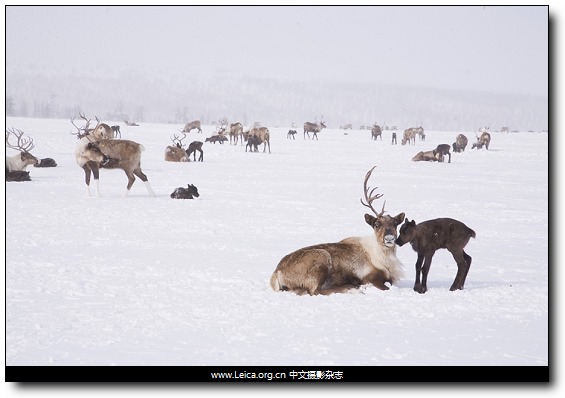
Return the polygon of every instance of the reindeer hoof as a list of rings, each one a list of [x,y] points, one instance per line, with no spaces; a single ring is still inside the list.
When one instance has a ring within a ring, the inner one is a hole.
[[[428,289],[420,284],[415,284],[413,290],[417,292],[417,293],[424,294],[427,290]]]

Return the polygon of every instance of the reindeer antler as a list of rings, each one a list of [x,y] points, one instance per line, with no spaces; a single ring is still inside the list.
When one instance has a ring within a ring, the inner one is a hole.
[[[12,149],[18,150],[24,152],[29,153],[34,147],[33,139],[31,137],[23,139],[24,132],[19,129],[14,129],[13,127],[10,129],[6,129],[6,146]],[[17,141],[15,145],[13,145],[8,141],[11,135],[16,136]]]
[[[371,191],[367,184],[370,177],[372,173],[376,166],[373,166],[367,173],[365,177],[364,184],[364,196],[367,203],[363,202],[363,199],[361,199],[361,203],[365,206],[369,208],[379,217],[384,214],[384,208],[387,200],[384,201],[382,209],[380,213],[377,212],[372,205],[372,202],[377,199],[381,198],[384,194],[377,194],[373,195],[373,192],[379,187],[375,187]]]
[[[172,142],[178,147],[181,148],[183,147],[182,140],[186,138],[186,133],[182,132],[183,136],[182,138],[178,137],[176,133],[175,133],[173,137],[171,137]]]
[[[73,116],[71,120],[72,125],[77,129],[76,133],[71,132],[72,135],[77,135],[77,138],[80,139],[87,135],[88,133],[88,128],[90,124],[91,120],[86,118],[86,117],[82,112],[78,115],[86,122],[86,126],[84,127],[80,127],[76,125],[74,121],[76,117],[77,116]]]

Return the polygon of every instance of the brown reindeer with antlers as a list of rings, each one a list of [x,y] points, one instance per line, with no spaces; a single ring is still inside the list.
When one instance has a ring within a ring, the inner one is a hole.
[[[77,164],[85,170],[85,180],[87,188],[87,196],[90,196],[90,178],[93,173],[96,187],[96,195],[100,197],[99,186],[99,168],[116,169],[121,169],[125,172],[128,179],[127,189],[125,195],[128,195],[132,186],[135,181],[135,176],[139,177],[144,183],[148,191],[151,196],[156,196],[150,185],[146,175],[142,172],[140,164],[141,156],[141,152],[145,149],[142,145],[133,141],[118,139],[97,139],[96,133],[102,125],[102,130],[111,129],[108,125],[103,126],[97,119],[98,123],[91,133],[87,133],[90,122],[82,113],[81,117],[86,123],[86,127],[78,127],[74,122],[74,117],[71,121],[74,126],[78,129],[78,133],[70,133],[76,135],[80,139],[75,149],[75,155]]]
[[[39,160],[29,152],[35,147],[32,137],[24,138],[24,134],[23,130],[11,128],[12,129],[6,129],[6,147],[20,152],[19,154],[12,156],[6,158],[6,172],[8,173],[22,171],[26,171],[27,166],[32,165],[39,165]],[[12,136],[16,137],[16,143],[14,144],[10,143],[10,137]]]
[[[313,132],[312,141],[315,137],[317,141],[318,139],[317,133],[321,131],[322,129],[327,127],[326,126],[322,119],[319,123],[305,122],[304,125],[304,140],[307,134],[310,139],[310,134],[308,133]]]
[[[402,275],[401,264],[396,255],[395,241],[397,236],[397,227],[404,219],[404,212],[394,217],[384,214],[384,203],[380,213],[375,210],[372,203],[384,195],[380,194],[372,195],[377,188],[371,189],[366,185],[376,165],[366,174],[364,182],[364,194],[366,203],[361,200],[362,204],[372,210],[375,215],[365,214],[365,220],[373,230],[373,235],[365,237],[350,237],[335,243],[318,244],[300,249],[289,254],[282,258],[270,279],[270,285],[274,291],[292,291],[297,294],[322,295],[347,291],[370,283],[381,290],[388,290],[386,283],[392,284],[398,281]]]
[[[183,131],[183,137],[178,137],[175,133],[171,140],[174,145],[166,147],[165,154],[165,160],[171,162],[189,162],[189,158],[185,149],[184,148],[184,144],[182,144],[182,140],[186,138],[186,135]]]

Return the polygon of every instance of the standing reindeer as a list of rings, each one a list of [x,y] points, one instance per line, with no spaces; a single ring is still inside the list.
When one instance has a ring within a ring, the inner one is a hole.
[[[171,140],[174,145],[166,147],[165,154],[165,160],[171,162],[189,162],[189,157],[186,152],[184,148],[184,144],[182,144],[182,140],[186,138],[186,134],[182,133],[184,137],[180,138],[175,133]]]
[[[36,166],[39,165],[39,160],[29,152],[35,147],[32,137],[23,138],[24,134],[23,130],[11,128],[12,129],[6,129],[6,147],[20,152],[19,153],[11,157],[6,156],[6,173],[25,171],[28,166],[32,165]],[[16,143],[14,144],[10,143],[10,137],[12,136],[16,137]]]
[[[243,133],[243,127],[241,123],[239,122],[235,122],[237,123],[231,123],[229,127],[230,127],[229,133],[230,139],[230,144],[232,144],[232,138],[233,140],[234,145],[237,145],[238,141],[242,135]],[[243,141],[242,140],[241,145],[243,145]]]
[[[382,142],[382,128],[378,125],[375,123],[372,128],[371,132],[372,138],[373,140],[377,140],[377,139],[379,136]]]
[[[326,128],[326,126],[322,120],[321,120],[319,124],[316,122],[317,123],[305,122],[304,125],[304,140],[307,134],[310,140],[310,134],[308,133],[312,132],[313,134],[312,139],[316,138],[317,141],[318,139],[317,133],[321,131],[324,128]]]
[[[409,222],[407,218],[400,229],[400,233],[395,243],[401,246],[407,243],[411,244],[413,250],[417,252],[416,271],[416,277],[413,290],[422,294],[427,291],[427,278],[433,256],[438,249],[445,248],[452,254],[457,264],[458,270],[454,281],[450,288],[450,291],[463,289],[466,278],[471,264],[472,258],[463,250],[471,238],[475,238],[475,232],[460,221],[449,218],[439,218],[437,219],[425,221],[418,224],[413,220]],[[420,274],[423,276],[420,281]]]
[[[189,144],[189,146],[187,150],[186,148],[186,153],[189,159],[192,153],[194,157],[194,161],[196,161],[196,150],[200,153],[198,161],[203,162],[203,152],[202,148],[203,144],[201,141],[194,141]]]
[[[443,162],[444,160],[444,156],[447,155],[449,156],[449,160],[448,163],[452,162],[451,161],[451,154],[450,152],[451,146],[447,144],[439,144],[433,151],[433,155],[436,156],[439,162]]]
[[[253,144],[257,150],[257,145],[264,144],[264,148],[263,152],[265,153],[267,146],[271,154],[270,145],[270,133],[267,127],[252,127],[247,134],[246,139],[247,141],[254,137],[252,145]],[[247,152],[247,145],[246,150]]]
[[[83,128],[78,127],[74,122],[74,118],[70,121],[78,129],[78,133],[71,133],[78,136],[79,141],[75,149],[75,156],[77,164],[84,170],[87,189],[86,193],[90,198],[90,182],[91,174],[93,174],[96,188],[96,195],[100,198],[99,185],[99,168],[116,169],[121,169],[125,172],[128,179],[127,189],[125,195],[128,195],[137,175],[144,183],[150,196],[156,196],[150,185],[146,175],[142,172],[140,164],[141,153],[145,148],[140,144],[130,140],[102,139],[96,139],[96,136],[91,133],[84,133],[88,128],[91,121],[82,115],[81,116],[86,122],[86,126]],[[104,130],[111,129],[108,125],[99,122],[93,131],[97,131],[102,126]]]
[[[472,148],[473,150],[474,148],[481,149],[484,145],[488,151],[491,139],[491,135],[487,132],[483,132],[480,137],[476,135],[477,141],[478,142],[473,143]]]
[[[468,143],[468,141],[467,137],[463,134],[458,134],[455,141],[452,146],[453,148],[453,152],[457,153],[464,152],[466,147]]]
[[[384,203],[380,214],[373,207],[372,202],[384,195],[373,193],[377,188],[370,190],[367,183],[376,165],[366,174],[364,184],[364,194],[366,203],[361,200],[362,204],[372,210],[376,217],[365,213],[365,221],[373,230],[373,235],[366,237],[350,237],[335,243],[319,244],[299,249],[287,255],[281,259],[270,279],[270,285],[274,291],[291,291],[297,294],[322,295],[347,291],[369,283],[381,290],[389,290],[385,283],[393,284],[399,280],[402,274],[401,264],[396,255],[395,241],[397,234],[397,226],[404,220],[404,213],[400,213],[395,218],[384,214]]]
[[[111,128],[114,134],[114,138],[121,138],[121,134],[120,127],[119,125],[112,125]]]

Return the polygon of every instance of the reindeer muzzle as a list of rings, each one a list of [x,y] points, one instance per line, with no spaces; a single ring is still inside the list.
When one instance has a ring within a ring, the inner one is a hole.
[[[389,247],[393,247],[395,244],[395,239],[394,235],[390,234],[388,234],[384,236],[384,242],[385,246]]]

